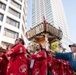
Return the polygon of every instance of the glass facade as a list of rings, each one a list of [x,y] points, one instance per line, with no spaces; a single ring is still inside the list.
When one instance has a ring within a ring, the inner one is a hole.
[[[45,0],[45,6],[46,14],[46,18],[47,22],[48,22],[52,25],[54,25],[54,23],[52,11],[51,4],[50,5],[51,1],[49,0]]]
[[[61,42],[63,46],[66,50],[66,52],[67,52],[71,51],[69,47],[69,45],[73,43],[71,40],[63,36],[62,40],[61,41]]]
[[[52,25],[54,25],[54,23],[52,11],[51,4],[50,5],[51,1],[49,0],[33,0],[32,3],[32,26],[36,26],[38,23],[43,22],[43,15],[45,17],[46,21]]]
[[[63,36],[65,36],[68,40],[70,37],[69,29],[65,14],[62,3],[62,0],[32,0],[32,25],[33,27],[37,25],[42,22],[43,22],[44,18],[43,17],[44,15],[46,22],[50,23],[50,25],[52,25],[58,29],[60,28],[62,30],[63,34]],[[71,40],[66,41],[66,39],[62,39],[63,44],[66,44],[64,46],[69,44],[67,42]],[[68,50],[68,47],[67,48]]]

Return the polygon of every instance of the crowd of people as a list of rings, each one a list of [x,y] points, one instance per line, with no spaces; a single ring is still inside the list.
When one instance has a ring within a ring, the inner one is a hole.
[[[33,51],[29,52],[28,49],[27,50],[24,46],[24,41],[20,38],[19,38],[15,40],[15,44],[14,45],[10,44],[7,45],[7,48],[6,53],[0,53],[0,75],[74,75],[74,72],[72,71],[76,71],[76,64],[75,66],[76,61],[73,57],[73,53],[75,53],[76,51],[76,46],[75,44],[68,46],[71,48],[72,52],[64,53],[58,53],[57,51],[57,53],[53,51],[50,48],[49,50],[43,49],[41,44],[36,44],[36,50],[34,53]]]

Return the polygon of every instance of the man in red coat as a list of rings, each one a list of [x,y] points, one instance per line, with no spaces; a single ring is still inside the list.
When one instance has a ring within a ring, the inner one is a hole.
[[[8,61],[6,58],[5,54],[4,53],[0,53],[0,75],[6,75],[6,72]]]
[[[47,54],[48,54],[47,58],[48,62],[48,65],[49,75],[62,75],[66,74],[67,75],[73,75],[73,71],[70,66],[69,62],[64,60],[60,59],[53,58],[50,50],[49,50]]]
[[[34,65],[32,69],[32,75],[47,75],[47,57],[46,53],[42,48],[41,44],[37,44],[36,49],[37,50],[35,54],[32,54],[32,58],[34,61]]]
[[[29,65],[29,59],[26,54],[26,50],[24,46],[22,45],[24,45],[24,41],[20,38],[18,38],[17,40],[16,38],[15,45],[12,49],[11,49],[6,52],[6,56],[9,61],[7,67],[6,75],[28,75]]]

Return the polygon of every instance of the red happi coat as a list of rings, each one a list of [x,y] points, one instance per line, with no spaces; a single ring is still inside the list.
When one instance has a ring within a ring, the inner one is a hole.
[[[26,50],[24,46],[21,44],[20,44],[16,46],[10,50],[9,49],[6,53],[7,58],[10,57],[7,67],[7,70],[6,75],[28,75],[29,67],[29,58],[27,58],[26,54]]]
[[[73,75],[73,71],[70,66],[69,62],[61,59],[57,59],[52,57],[53,56],[48,56],[47,60],[48,58],[48,65],[49,69],[52,73],[52,75]]]
[[[32,75],[47,75],[47,57],[46,52],[42,50],[42,52],[41,50],[38,54],[34,54],[32,55],[32,59],[34,59],[35,60],[33,69],[32,70]]]
[[[52,56],[47,56],[47,60],[48,70],[52,71],[52,68],[53,60]]]
[[[3,58],[1,59],[0,60],[0,75],[6,75],[6,72],[8,60],[7,61],[6,57],[4,53],[0,53],[0,58]]]

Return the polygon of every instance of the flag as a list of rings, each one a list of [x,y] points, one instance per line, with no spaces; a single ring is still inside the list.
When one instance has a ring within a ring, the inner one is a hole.
[[[32,30],[32,28],[30,26],[30,30]]]
[[[44,26],[44,31],[46,31],[46,21],[45,16],[43,16],[43,20]]]
[[[46,20],[44,15],[43,18],[43,22],[46,23]]]

